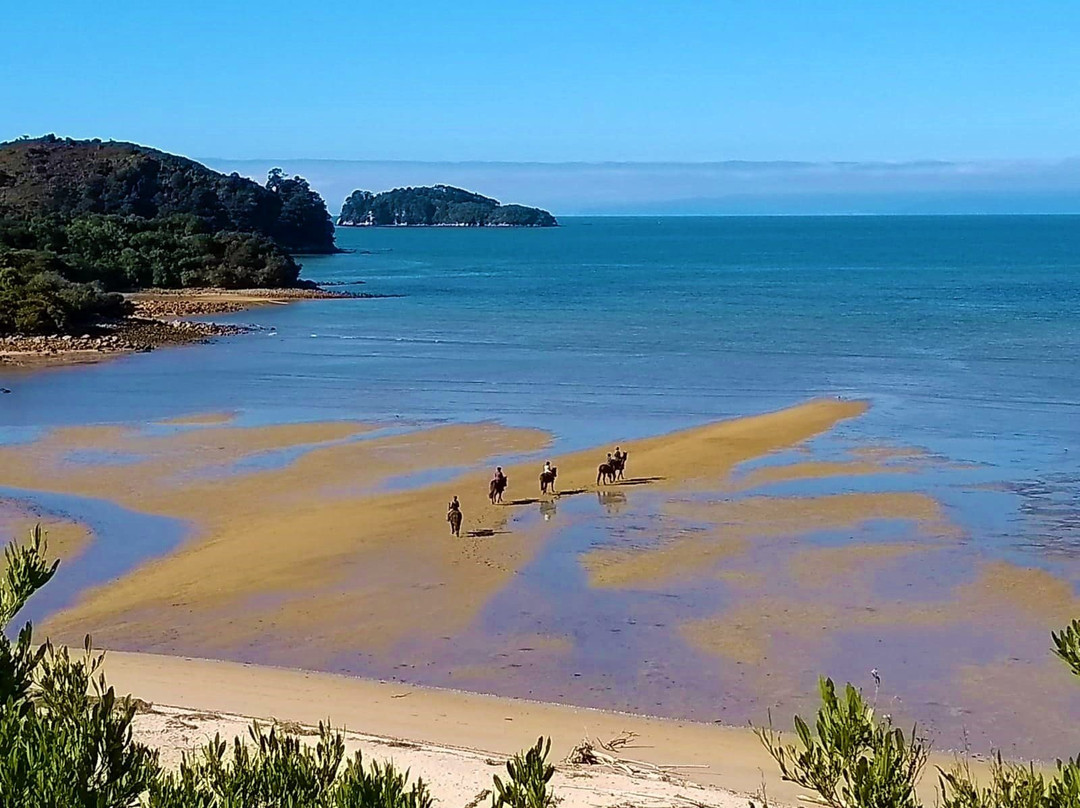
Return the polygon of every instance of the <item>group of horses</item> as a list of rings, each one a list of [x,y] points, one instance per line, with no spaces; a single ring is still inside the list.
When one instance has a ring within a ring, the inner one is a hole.
[[[612,484],[619,480],[624,479],[624,472],[627,460],[628,452],[616,452],[616,455],[608,455],[608,460],[598,466],[596,484]]]
[[[609,454],[606,460],[597,467],[596,485],[613,484],[618,480],[624,479],[628,453],[617,451],[615,454]],[[508,484],[508,478],[500,472],[498,476],[494,477],[489,483],[489,499],[493,505],[501,503]],[[540,494],[556,494],[555,485],[557,474],[557,467],[552,466],[543,470],[539,476]],[[447,520],[450,524],[452,535],[459,536],[462,516],[459,506],[448,509]]]
[[[607,460],[598,466],[596,484],[613,484],[618,480],[623,480],[628,456],[628,452],[618,452],[613,455],[609,454]],[[503,494],[508,484],[508,479],[504,474],[490,480],[489,487],[489,499],[492,504],[501,503]],[[539,486],[541,494],[555,493],[555,484],[557,477],[557,467],[553,466],[542,471],[539,476]]]

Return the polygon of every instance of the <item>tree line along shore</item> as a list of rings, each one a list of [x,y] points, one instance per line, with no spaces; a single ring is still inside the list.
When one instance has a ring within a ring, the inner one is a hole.
[[[19,341],[28,337],[50,338],[53,346],[66,335],[105,348],[123,339],[139,312],[129,293],[152,289],[272,290],[276,299],[311,297],[370,297],[375,295],[326,292],[301,279],[297,255],[338,253],[334,238],[335,225],[321,196],[303,178],[272,169],[263,185],[237,174],[224,175],[189,159],[136,144],[114,141],[64,139],[50,135],[0,144],[0,337],[10,339],[0,352],[9,358],[29,344]],[[545,211],[507,204],[459,189],[440,186],[374,194],[359,190],[348,198],[337,221],[344,225],[354,223],[501,226],[550,226],[555,220]],[[169,334],[163,345],[185,334],[206,337],[213,328],[185,326],[174,333],[143,326],[142,331]]]

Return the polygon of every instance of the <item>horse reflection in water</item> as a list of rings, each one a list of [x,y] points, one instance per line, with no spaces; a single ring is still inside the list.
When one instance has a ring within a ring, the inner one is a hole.
[[[556,501],[552,500],[548,501],[543,500],[539,502],[539,509],[541,516],[544,521],[549,521],[557,514],[557,506]]]
[[[624,510],[627,501],[625,493],[618,491],[597,491],[598,503],[605,509],[608,514],[616,514],[620,513]]]

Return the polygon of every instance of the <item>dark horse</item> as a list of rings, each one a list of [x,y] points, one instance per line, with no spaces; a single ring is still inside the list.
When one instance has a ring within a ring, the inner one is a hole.
[[[557,467],[552,467],[550,471],[544,471],[539,475],[540,489],[541,493],[544,494],[548,492],[548,488],[550,487],[552,493],[555,494],[555,480],[557,476]]]
[[[489,498],[492,504],[498,503],[502,503],[502,496],[508,484],[508,478],[505,475],[491,480],[489,486]]]
[[[621,480],[625,478],[623,473],[625,469],[628,455],[628,452],[623,452],[613,457],[610,465],[615,472],[617,479]]]
[[[448,511],[447,520],[450,524],[451,530],[453,536],[460,536],[460,529],[462,522],[462,514],[460,510],[456,509],[452,509]]]
[[[602,482],[606,484],[615,483],[616,475],[615,463],[613,459],[611,462],[604,462],[598,466],[596,483],[598,486]]]

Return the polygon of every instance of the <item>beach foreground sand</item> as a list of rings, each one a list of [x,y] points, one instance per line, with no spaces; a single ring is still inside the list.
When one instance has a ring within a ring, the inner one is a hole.
[[[806,791],[781,780],[774,764],[750,729],[664,719],[319,673],[218,661],[111,651],[105,661],[110,684],[151,704],[151,712],[141,712],[136,721],[137,738],[160,749],[166,764],[175,763],[182,752],[215,736],[245,735],[252,719],[280,722],[294,729],[309,728],[329,718],[335,727],[348,731],[349,752],[359,747],[367,758],[392,761],[428,782],[442,806],[465,806],[491,786],[491,775],[503,773],[504,759],[544,735],[552,738],[552,760],[559,764],[584,737],[605,741],[631,733],[635,738],[617,754],[624,759],[643,763],[634,774],[604,766],[559,765],[553,785],[564,806],[744,806],[764,788],[771,803],[795,804]],[[933,799],[933,776],[923,778],[924,798]],[[931,765],[950,766],[954,759],[942,755],[931,758]],[[665,768],[663,776],[650,767]]]

